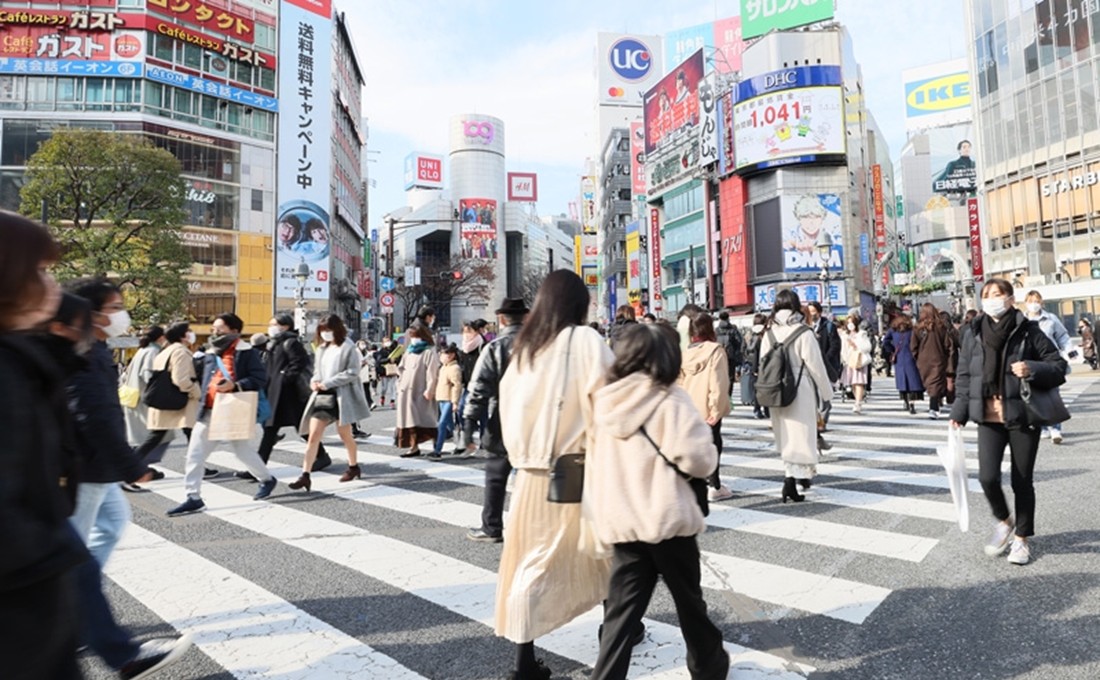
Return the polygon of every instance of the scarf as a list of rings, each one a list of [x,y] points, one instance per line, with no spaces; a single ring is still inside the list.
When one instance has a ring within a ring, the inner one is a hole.
[[[222,356],[225,351],[234,345],[235,342],[240,338],[240,334],[231,333],[223,335],[211,335],[209,339],[210,346],[216,356]]]
[[[982,384],[982,396],[986,398],[1002,394],[1001,384],[1002,378],[999,373],[1003,353],[1010,335],[1015,328],[1017,323],[1015,310],[1009,309],[1003,315],[1001,319],[995,321],[987,314],[983,314],[981,320],[981,341],[983,349]]]
[[[463,340],[462,352],[466,354],[470,354],[478,350],[483,343],[483,338],[480,334],[476,334],[468,339]]]
[[[417,355],[429,349],[433,345],[423,340],[417,339],[408,346],[406,351],[411,354]]]

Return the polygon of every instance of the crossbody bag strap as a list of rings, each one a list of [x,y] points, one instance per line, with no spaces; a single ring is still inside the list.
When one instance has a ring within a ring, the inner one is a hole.
[[[556,443],[565,396],[568,385],[569,363],[571,352],[572,337],[576,327],[572,325],[567,342],[567,348],[565,356],[563,383],[557,404],[553,430],[553,434],[550,441],[551,445],[551,469],[553,469],[555,458],[555,451]]]
[[[691,479],[692,477],[678,468],[677,466],[664,455],[660,448],[647,432],[644,425],[638,430],[647,440],[661,458],[679,475],[685,479]]]
[[[224,377],[234,382],[236,382],[235,378],[223,362],[220,356],[214,354],[215,361],[220,371]]]

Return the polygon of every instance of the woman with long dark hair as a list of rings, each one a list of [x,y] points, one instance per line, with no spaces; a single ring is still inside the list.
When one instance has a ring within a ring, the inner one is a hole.
[[[677,382],[688,394],[711,430],[713,441],[720,457],[722,448],[721,424],[724,417],[730,413],[728,359],[724,348],[718,344],[713,319],[709,314],[700,313],[689,321],[690,342],[683,354],[682,366]],[[717,466],[708,476],[708,501],[720,501],[733,497],[732,491],[721,483]]]
[[[947,381],[952,352],[950,336],[937,309],[931,303],[926,303],[921,306],[918,321],[910,340],[910,346],[921,380],[929,399],[929,418],[938,419],[943,399],[947,396]]]
[[[509,368],[500,384],[500,418],[503,438],[511,465],[517,470],[509,515],[504,528],[504,546],[500,564],[496,601],[496,633],[517,644],[516,668],[511,677],[520,680],[550,678],[550,671],[534,657],[534,640],[555,630],[600,602],[607,595],[610,561],[581,551],[582,525],[581,503],[549,503],[550,473],[559,455],[588,451],[594,416],[592,398],[605,381],[614,356],[598,333],[584,325],[591,297],[581,278],[567,269],[550,273],[540,287],[532,309],[516,339]]]
[[[1023,566],[1030,561],[1029,539],[1034,533],[1035,496],[1033,474],[1041,433],[1041,423],[1032,423],[1022,395],[1025,382],[1032,391],[1055,389],[1065,381],[1066,362],[1038,324],[1014,308],[1014,290],[1011,283],[1002,279],[990,279],[981,289],[982,313],[975,318],[963,338],[956,378],[956,399],[951,412],[951,427],[961,427],[971,420],[978,423],[979,480],[997,522],[985,551],[988,556],[999,556],[1009,547],[1008,562]],[[1007,445],[1011,460],[1011,484],[1015,498],[1015,518],[1009,509],[1001,483],[1001,466]]]
[[[127,396],[135,401],[122,403],[128,441],[131,446],[138,447],[149,439],[148,409],[142,398],[147,384],[152,376],[154,360],[168,344],[163,327],[154,325],[145,328],[139,340],[139,349],[127,366],[123,374],[120,390],[120,402],[126,389],[133,390]],[[159,462],[167,450],[169,441],[161,441],[155,450],[147,451],[143,462],[147,465]],[[132,491],[138,488],[134,485],[123,483],[123,489]]]
[[[347,329],[340,316],[332,314],[325,318],[318,326],[318,344],[310,386],[312,393],[303,413],[299,429],[300,433],[308,436],[307,448],[304,456],[303,471],[299,479],[287,486],[292,489],[311,489],[311,473],[321,439],[329,424],[335,424],[338,433],[345,446],[348,457],[348,467],[340,478],[340,482],[348,482],[359,478],[361,473],[357,461],[357,444],[352,433],[352,424],[371,415],[358,374],[363,360],[354,343],[347,336]]]
[[[146,465],[159,462],[170,441],[167,436],[172,430],[193,428],[196,422],[199,403],[201,397],[199,376],[196,371],[190,347],[194,345],[196,338],[188,323],[183,322],[171,325],[163,336],[168,344],[155,358],[150,371],[167,371],[173,386],[178,390],[189,395],[189,399],[183,408],[176,410],[163,410],[149,407],[147,419],[149,434],[136,452]],[[154,479],[164,478],[163,472],[154,471]]]

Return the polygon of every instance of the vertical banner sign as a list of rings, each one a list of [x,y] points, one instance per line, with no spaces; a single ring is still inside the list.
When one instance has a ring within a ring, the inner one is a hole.
[[[332,100],[331,69],[331,0],[283,0],[280,23],[279,86],[281,110],[278,125],[277,189],[280,202],[275,232],[276,256],[276,297],[294,297],[298,285],[294,275],[303,261],[309,266],[310,274],[303,293],[306,299],[328,299],[330,266],[330,173]]]
[[[644,126],[642,122],[631,122],[630,127],[630,145],[631,161],[632,195],[645,197],[646,189],[644,140]]]
[[[881,260],[885,255],[887,242],[885,224],[882,166],[876,163],[872,168],[873,212],[876,260]]]
[[[617,277],[614,275],[608,279],[609,301],[609,319],[614,319],[618,305],[617,290]]]
[[[699,167],[705,167],[717,162],[719,157],[719,151],[718,118],[716,94],[716,74],[712,72],[705,77],[700,83],[698,92],[701,112],[701,120],[699,136],[700,148]]]
[[[744,179],[734,176],[719,182],[719,211],[721,246],[721,269],[723,281],[724,301],[725,306],[737,306],[752,304],[752,292],[749,285],[744,213],[745,197]]]
[[[628,299],[632,305],[637,305],[641,298],[641,282],[642,274],[641,270],[640,235],[641,225],[640,221],[634,221],[627,225],[626,230],[627,287]]]
[[[654,311],[662,311],[663,292],[661,258],[661,242],[659,212],[658,208],[651,208],[650,218],[649,254],[651,267],[650,286],[652,305]]]
[[[972,276],[976,285],[984,282],[984,268],[982,256],[979,209],[977,198],[968,198],[967,203],[969,225],[970,251]]]

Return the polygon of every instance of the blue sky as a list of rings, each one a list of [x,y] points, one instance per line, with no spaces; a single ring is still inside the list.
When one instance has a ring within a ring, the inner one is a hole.
[[[518,2],[511,0],[419,0],[336,0],[336,8],[347,13],[366,79],[362,109],[370,124],[370,177],[377,183],[370,196],[370,226],[377,229],[382,215],[404,204],[403,160],[412,150],[446,155],[448,122],[452,114],[475,112],[497,116],[505,121],[507,163],[509,171],[533,171],[539,173],[539,214],[567,213],[569,202],[576,200],[584,160],[596,154],[599,141],[595,137],[595,44],[598,31],[626,31],[652,35],[740,13],[738,0],[565,0]],[[848,27],[863,74],[867,101],[896,158],[905,137],[901,72],[905,69],[966,55],[963,0],[888,2],[881,0],[837,0],[837,18]]]

